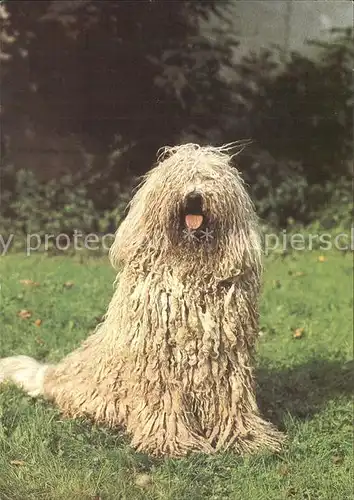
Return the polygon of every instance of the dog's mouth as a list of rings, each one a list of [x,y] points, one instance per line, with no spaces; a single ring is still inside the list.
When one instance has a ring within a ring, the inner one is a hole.
[[[182,213],[183,221],[185,228],[191,231],[195,231],[201,228],[206,219],[203,208],[203,200],[200,194],[196,192],[192,192],[185,197]]]
[[[182,203],[180,224],[182,228],[182,238],[185,244],[200,245],[204,248],[213,248],[216,241],[215,222],[206,205],[206,202],[202,195],[196,191],[194,191],[186,195]]]

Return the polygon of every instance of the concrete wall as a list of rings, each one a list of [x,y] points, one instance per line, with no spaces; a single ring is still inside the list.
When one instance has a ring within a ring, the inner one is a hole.
[[[283,47],[287,45],[292,49],[307,51],[312,50],[304,45],[307,38],[323,38],[327,36],[326,30],[332,27],[345,27],[353,25],[353,1],[347,0],[234,0],[233,13],[233,22],[235,34],[239,34],[241,42],[241,54],[251,49],[256,49],[273,44],[279,44]]]

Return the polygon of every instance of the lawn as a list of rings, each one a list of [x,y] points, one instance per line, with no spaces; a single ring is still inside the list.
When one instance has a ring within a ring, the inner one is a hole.
[[[111,500],[130,499],[192,500],[201,499],[274,500],[345,500],[353,498],[353,460],[351,425],[352,415],[351,392],[354,386],[352,356],[353,312],[353,292],[352,255],[338,252],[326,253],[323,260],[317,252],[297,253],[290,256],[267,259],[261,310],[261,331],[257,353],[258,396],[264,415],[287,433],[288,439],[283,451],[276,455],[266,453],[254,456],[239,457],[231,453],[212,456],[196,455],[183,459],[153,459],[133,451],[126,436],[83,421],[63,420],[58,411],[45,402],[33,400],[11,385],[0,385],[0,500]],[[80,259],[57,257],[8,255],[0,259],[1,307],[0,355],[25,354],[51,361],[58,360],[70,351],[93,330],[103,313],[112,293],[113,272],[106,260]],[[32,280],[40,284],[22,283],[21,280]],[[31,312],[20,317],[18,313],[25,310]]]

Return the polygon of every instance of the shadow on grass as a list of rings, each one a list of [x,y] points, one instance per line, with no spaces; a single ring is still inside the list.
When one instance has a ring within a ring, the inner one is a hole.
[[[327,401],[343,396],[351,397],[354,385],[354,362],[352,361],[346,363],[338,361],[313,360],[305,364],[290,368],[278,369],[269,369],[265,367],[259,367],[256,374],[258,388],[257,392],[259,406],[264,416],[279,427],[283,429],[284,417],[288,414],[300,420],[310,419],[323,408]]]

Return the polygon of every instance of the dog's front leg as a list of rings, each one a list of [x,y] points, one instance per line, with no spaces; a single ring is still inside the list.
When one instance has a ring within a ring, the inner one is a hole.
[[[179,391],[175,390],[166,389],[162,395],[155,398],[150,394],[150,399],[146,396],[142,400],[129,415],[127,423],[127,430],[132,436],[132,444],[137,450],[151,454],[158,455],[183,456],[193,451],[211,453],[215,451],[202,432],[198,423],[195,417],[186,404],[183,394]]]

